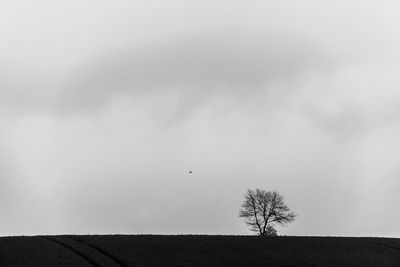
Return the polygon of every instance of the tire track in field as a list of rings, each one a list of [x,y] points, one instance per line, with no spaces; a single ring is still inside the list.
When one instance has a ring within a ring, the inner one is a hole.
[[[100,265],[95,261],[93,259],[82,253],[78,250],[73,247],[58,240],[54,238],[41,236],[43,237],[42,238],[46,240],[56,244],[63,247],[68,250],[72,252],[81,258],[85,261],[91,266],[96,267],[100,267]]]
[[[110,253],[103,249],[91,243],[89,243],[77,237],[73,236],[67,236],[67,237],[83,244],[95,250],[99,253],[112,260],[113,262],[121,267],[128,267],[126,264],[116,257]]]

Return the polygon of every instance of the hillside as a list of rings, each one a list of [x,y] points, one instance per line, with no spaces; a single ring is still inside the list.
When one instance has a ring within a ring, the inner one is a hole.
[[[382,238],[311,237],[285,237],[263,238],[255,236],[212,236],[190,235],[165,236],[155,235],[104,235],[74,236],[65,236],[6,237],[0,238],[0,266],[106,266],[111,267],[120,266],[400,266],[400,239]]]

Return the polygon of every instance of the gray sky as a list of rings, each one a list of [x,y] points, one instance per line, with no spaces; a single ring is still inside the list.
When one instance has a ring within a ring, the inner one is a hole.
[[[100,1],[0,0],[0,235],[55,233],[179,233],[244,234],[249,233],[238,213],[243,193],[249,188],[276,189],[286,197],[286,202],[299,216],[295,222],[278,230],[283,235],[336,235],[399,236],[400,167],[400,87],[400,33],[399,4],[395,1],[231,1]]]

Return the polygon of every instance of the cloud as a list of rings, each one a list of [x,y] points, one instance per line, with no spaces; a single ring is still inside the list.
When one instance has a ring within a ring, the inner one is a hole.
[[[384,128],[393,126],[399,123],[398,115],[400,111],[398,107],[397,103],[400,98],[400,94],[397,87],[400,82],[396,73],[399,65],[388,62],[383,62],[372,64],[365,64],[365,62],[358,62],[354,64],[350,64],[330,74],[330,77],[326,77],[316,82],[303,85],[303,88],[310,88],[302,91],[300,96],[304,104],[305,115],[321,130],[338,140],[348,142],[348,141],[357,142],[374,132]]]
[[[309,72],[324,70],[332,65],[331,61],[316,44],[299,36],[275,32],[257,31],[232,31],[198,34],[152,44],[147,46],[127,45],[116,51],[98,53],[83,64],[65,73],[50,73],[48,77],[38,71],[28,69],[8,68],[8,72],[4,72],[1,81],[4,90],[0,93],[3,104],[7,105],[12,109],[28,110],[43,109],[66,112],[90,108],[99,108],[119,97],[134,99],[156,95],[160,97],[166,96],[177,103],[172,108],[177,114],[195,107],[216,96],[222,96],[227,100],[253,97],[265,93],[272,84],[291,81]]]
[[[86,69],[80,69],[70,88],[66,90],[67,94],[62,106],[91,106],[105,103],[116,94],[125,94],[137,97],[144,94],[154,93],[165,94],[177,93],[197,98],[201,100],[216,94],[221,93],[235,97],[254,94],[254,90],[264,90],[270,83],[291,80],[307,72],[326,67],[327,59],[316,46],[298,37],[271,33],[237,32],[239,33],[216,33],[154,44],[148,47],[141,47],[101,56],[94,60],[94,64],[89,64]]]
[[[245,188],[277,189],[286,197],[289,204],[300,216],[294,225],[284,231],[290,234],[361,234],[360,222],[369,221],[367,234],[376,233],[382,225],[396,226],[384,216],[368,221],[368,208],[389,214],[396,200],[399,150],[398,91],[398,36],[392,27],[398,19],[395,13],[390,24],[375,6],[340,1],[329,4],[313,1],[306,3],[247,3],[231,1],[218,3],[211,1],[194,6],[188,1],[145,3],[95,3],[60,5],[56,3],[29,4],[20,0],[21,8],[10,9],[7,16],[0,16],[0,37],[7,42],[0,42],[0,118],[2,122],[0,130],[0,188],[5,229],[10,233],[91,232],[248,233],[236,215]],[[192,214],[194,209],[199,213],[181,220],[179,214]],[[189,168],[195,170],[190,177],[187,172]],[[349,219],[343,221],[337,213]],[[178,127],[164,127],[173,123]]]

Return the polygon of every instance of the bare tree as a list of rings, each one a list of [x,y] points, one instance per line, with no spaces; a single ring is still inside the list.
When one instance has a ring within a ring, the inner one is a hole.
[[[284,202],[284,197],[280,195],[277,191],[268,191],[257,189],[255,191],[248,189],[244,196],[244,200],[239,213],[239,217],[245,218],[245,223],[249,226],[251,230],[263,236],[270,236],[277,235],[275,227],[277,225],[284,225],[295,220],[296,216]]]

